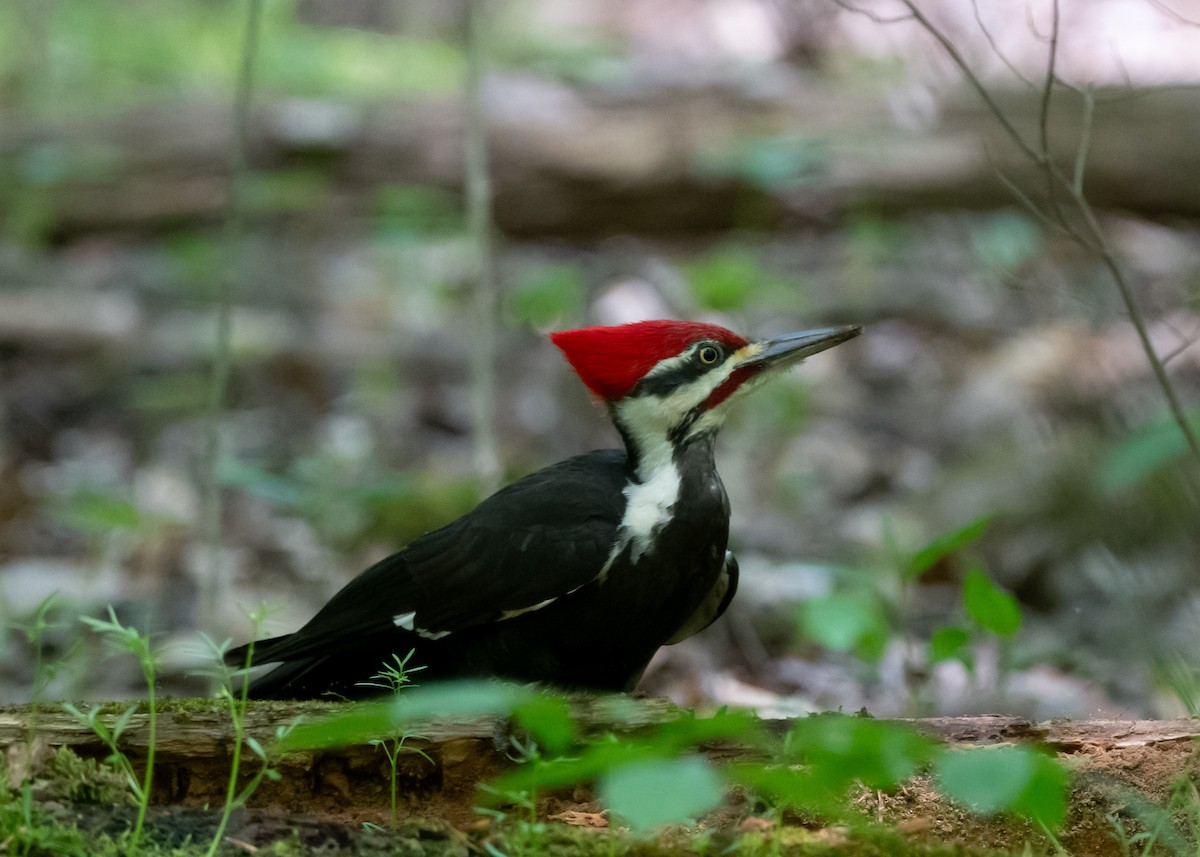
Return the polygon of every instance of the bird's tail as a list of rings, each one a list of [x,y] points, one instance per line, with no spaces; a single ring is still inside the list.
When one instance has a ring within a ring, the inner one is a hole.
[[[250,643],[232,649],[224,654],[224,661],[228,666],[236,668],[246,668],[268,663],[274,660],[273,654],[283,647],[294,636],[289,634]]]
[[[225,656],[226,663],[236,668],[256,667],[278,662],[274,667],[251,679],[248,689],[248,696],[253,699],[295,700],[300,699],[354,699],[378,695],[378,686],[365,681],[360,681],[356,663],[347,664],[345,658],[334,654],[322,654],[296,657],[287,648],[293,641],[293,635],[284,635],[241,646],[231,650]]]

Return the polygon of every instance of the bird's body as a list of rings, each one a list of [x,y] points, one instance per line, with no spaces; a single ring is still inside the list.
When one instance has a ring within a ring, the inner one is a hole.
[[[794,361],[858,334],[859,328],[829,329],[802,334],[809,339],[752,343],[719,327],[682,322],[649,322],[612,328],[592,328],[555,334],[555,340],[592,391],[606,402],[627,449],[592,451],[544,468],[500,490],[462,518],[417,539],[353,579],[298,632],[254,644],[253,664],[280,663],[251,683],[251,695],[261,698],[356,697],[374,691],[370,681],[394,656],[414,652],[411,664],[423,666],[427,677],[496,676],[563,687],[618,691],[632,689],[657,649],[698,632],[722,614],[737,588],[737,564],[728,550],[729,504],[713,459],[714,441],[730,397],[749,388],[765,368],[784,362],[771,348]],[[230,652],[231,663],[245,662],[247,647]]]

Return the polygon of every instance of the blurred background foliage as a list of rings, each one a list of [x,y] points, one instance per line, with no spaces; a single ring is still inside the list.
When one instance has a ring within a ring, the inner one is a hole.
[[[499,289],[496,426],[508,478],[617,438],[542,335],[555,328],[665,316],[711,319],[755,336],[824,323],[866,323],[867,334],[759,393],[734,415],[719,448],[746,582],[731,614],[702,637],[662,652],[644,686],[684,703],[753,705],[768,713],[868,706],[876,714],[1012,710],[1037,716],[1156,716],[1196,707],[1200,522],[1195,473],[1099,259],[1071,244],[1006,191],[989,162],[989,116],[967,111],[959,82],[918,31],[879,23],[826,0],[657,3],[489,2],[486,104],[496,191]],[[269,632],[291,630],[363,566],[469,509],[481,496],[469,429],[472,260],[462,201],[463,2],[276,0],[267,2],[244,188],[247,228],[236,242],[223,233],[231,106],[245,9],[233,0],[18,0],[0,7],[0,607],[7,622],[0,700],[29,698],[31,657],[19,629],[49,592],[61,592],[47,645],[62,662],[46,692],[66,696],[138,693],[138,681],[78,654],[76,617],[113,604],[165,647],[164,690],[203,691],[189,643],[198,631],[242,639],[247,607],[270,604]],[[1169,93],[1195,98],[1199,30],[1138,0],[1113,0],[1102,13],[1064,2],[1060,74],[1068,84],[1116,87],[1098,109],[1088,186],[1152,324],[1151,335],[1197,425],[1200,399],[1200,213],[1173,191],[1197,165],[1190,147],[1142,150],[1146,119],[1120,111],[1158,108],[1183,123]],[[929,4],[989,85],[1008,99],[1037,99],[1011,72],[1037,77],[1045,46],[1011,1],[980,2],[980,22],[948,0]],[[226,281],[234,292],[233,363],[228,406],[220,419],[223,540],[215,563],[201,538],[205,411],[217,296]],[[1080,121],[1064,87],[1053,113],[1073,135]],[[218,614],[199,615],[203,592],[219,593]]]

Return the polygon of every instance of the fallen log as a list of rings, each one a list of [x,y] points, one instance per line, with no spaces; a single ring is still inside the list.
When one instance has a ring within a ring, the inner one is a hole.
[[[479,796],[478,788],[513,764],[495,746],[496,718],[472,717],[421,723],[407,738],[396,769],[405,814],[441,817],[457,825],[471,822]],[[1040,722],[994,715],[973,717],[946,717],[899,721],[929,735],[953,744],[974,745],[1021,741],[1037,742],[1061,753],[1092,757],[1169,745],[1190,756],[1192,742],[1200,733],[1200,720],[1055,720]],[[367,815],[383,813],[389,804],[391,771],[385,753],[369,745],[289,753],[272,763],[280,778],[262,782],[250,805],[292,812],[324,814],[343,812],[349,807]],[[154,802],[196,807],[219,805],[224,799],[235,733],[228,712],[212,700],[167,700],[158,713]],[[36,767],[58,747],[67,747],[83,758],[105,758],[109,751],[96,732],[59,707],[42,705],[36,711],[25,705],[0,709],[0,748],[4,749],[10,781],[18,785],[32,762]],[[606,700],[575,700],[571,711],[583,734],[634,733],[677,716],[680,710],[665,700],[623,700],[618,716]],[[309,721],[344,710],[338,703],[252,702],[244,721],[246,734],[267,746],[282,729],[302,718]],[[148,745],[147,713],[134,713],[120,741],[121,749],[138,766],[144,762]],[[745,752],[724,741],[699,749],[724,761]],[[111,724],[124,709],[120,703],[103,706],[101,718]],[[247,782],[257,771],[258,761],[252,757],[243,762],[242,779]],[[789,721],[767,721],[782,732]]]
[[[807,81],[783,82],[763,90],[715,86],[576,89],[530,78],[497,78],[488,85],[488,130],[497,226],[512,236],[601,236],[618,233],[693,233],[826,220],[857,210],[983,209],[1016,204],[1005,180],[1036,197],[1044,183],[1034,165],[1004,137],[995,119],[969,94],[954,95],[920,116],[886,101],[883,95],[837,90]],[[159,231],[218,222],[224,213],[231,120],[225,105],[183,102],[97,119],[68,121],[0,131],[0,174],[11,177],[0,197],[0,218],[31,207],[55,239],[116,230]],[[462,182],[463,117],[458,101],[430,99],[387,103],[281,102],[257,108],[250,124],[249,157],[255,176],[247,202],[260,221],[305,217],[328,231],[381,210],[381,189],[412,184],[458,193]],[[1200,197],[1191,191],[1200,177],[1200,102],[1193,87],[1097,92],[1087,151],[1086,189],[1095,206],[1151,216],[1200,216]],[[1048,134],[1053,156],[1070,175],[1084,124],[1082,99],[1066,92],[1055,99]],[[995,98],[1026,138],[1036,140],[1040,92],[998,91]]]

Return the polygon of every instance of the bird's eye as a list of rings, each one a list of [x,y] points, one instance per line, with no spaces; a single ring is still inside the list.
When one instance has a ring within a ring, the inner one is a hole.
[[[698,358],[700,362],[705,365],[711,365],[717,362],[719,355],[717,348],[707,345],[701,347],[697,353]]]

